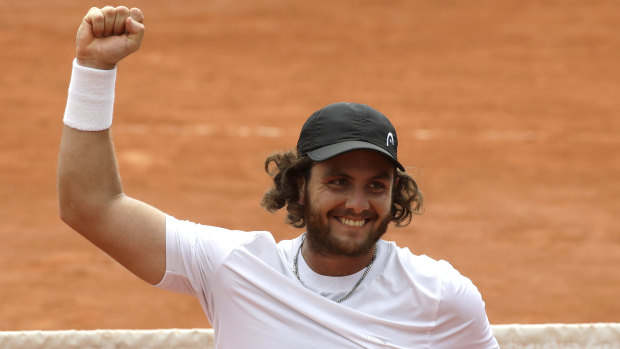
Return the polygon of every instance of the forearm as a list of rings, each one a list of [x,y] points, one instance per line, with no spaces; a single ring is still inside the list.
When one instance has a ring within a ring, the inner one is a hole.
[[[58,183],[59,205],[62,219],[70,225],[80,231],[87,227],[79,227],[88,223],[96,223],[98,214],[102,214],[112,200],[122,195],[122,188],[109,131],[105,130],[95,132],[81,131],[65,126],[61,140],[58,167]]]
[[[122,190],[109,131],[112,121],[115,92],[116,69],[105,70],[82,67],[74,61],[64,118],[65,128],[62,135],[58,166],[58,183],[61,217],[69,224],[81,232],[85,229],[84,223],[93,223],[112,199],[121,195]]]

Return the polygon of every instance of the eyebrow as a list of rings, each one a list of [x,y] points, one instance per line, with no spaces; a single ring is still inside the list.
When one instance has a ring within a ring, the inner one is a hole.
[[[331,177],[342,177],[350,179],[354,177],[344,172],[338,170],[334,170],[336,171],[329,171],[325,173],[322,177],[322,178]],[[390,180],[390,172],[382,171],[384,172],[379,173],[376,175],[369,178],[371,180]]]

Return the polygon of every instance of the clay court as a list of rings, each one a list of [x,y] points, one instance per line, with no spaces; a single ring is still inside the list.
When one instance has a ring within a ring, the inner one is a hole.
[[[304,119],[319,107],[339,100],[367,103],[390,116],[400,135],[399,157],[424,191],[427,211],[406,228],[390,229],[385,238],[409,247],[414,253],[447,260],[476,283],[485,300],[491,324],[620,322],[620,183],[620,3],[611,0],[577,1],[397,1],[188,0],[184,1],[142,0],[119,4],[143,8],[147,32],[141,51],[119,64],[113,133],[125,192],[179,218],[236,229],[272,231],[278,241],[302,233],[283,224],[284,215],[265,212],[258,204],[270,181],[262,169],[264,158],[272,151],[293,148]],[[139,280],[59,221],[56,199],[56,162],[77,27],[89,7],[107,4],[96,2],[22,0],[0,2],[0,104],[2,116],[0,147],[0,330],[128,328],[134,329],[211,327],[195,299],[155,289]]]

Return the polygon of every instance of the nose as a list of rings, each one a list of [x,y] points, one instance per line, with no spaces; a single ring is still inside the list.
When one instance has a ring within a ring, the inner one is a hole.
[[[356,214],[360,214],[365,211],[369,210],[370,206],[369,200],[364,190],[360,189],[356,189],[350,191],[346,201],[346,208],[350,210]]]

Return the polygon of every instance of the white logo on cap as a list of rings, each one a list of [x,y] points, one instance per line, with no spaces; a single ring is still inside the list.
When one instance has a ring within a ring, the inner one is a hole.
[[[390,133],[392,132],[388,133],[387,137],[386,146],[390,146],[390,142],[391,143],[393,147],[394,145],[394,137],[392,133]]]

